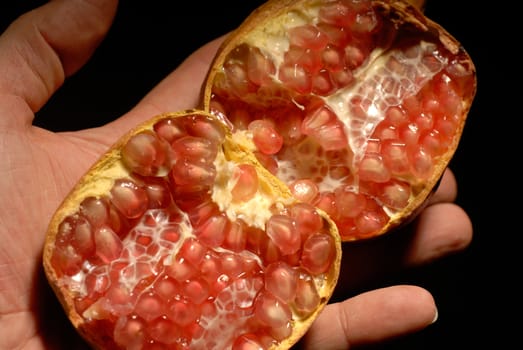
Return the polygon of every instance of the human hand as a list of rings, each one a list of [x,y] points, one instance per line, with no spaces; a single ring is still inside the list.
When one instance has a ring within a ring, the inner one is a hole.
[[[0,154],[3,160],[0,170],[0,211],[2,215],[0,224],[0,348],[66,349],[87,347],[72,329],[45,280],[41,266],[41,252],[47,225],[55,209],[81,175],[121,134],[143,120],[160,113],[193,107],[197,104],[199,90],[207,69],[220,41],[211,42],[189,58],[128,113],[103,127],[75,132],[53,133],[32,125],[34,114],[45,104],[66,78],[78,70],[88,59],[109,28],[116,9],[116,1],[91,0],[87,2],[56,0],[25,16],[11,26],[0,38]],[[314,349],[345,349],[361,344],[377,342],[421,329],[432,322],[436,311],[434,300],[426,290],[413,286],[395,286],[355,295],[353,294],[391,269],[423,264],[467,247],[473,231],[466,213],[452,203],[456,195],[456,182],[451,172],[447,171],[438,190],[415,222],[406,229],[376,240],[344,245],[344,264],[335,297],[342,302],[329,304],[298,347]]]

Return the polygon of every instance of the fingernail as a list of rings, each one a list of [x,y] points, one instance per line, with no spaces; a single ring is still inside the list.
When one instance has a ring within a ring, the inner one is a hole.
[[[434,324],[438,319],[439,313],[437,308],[435,308],[434,318],[433,319],[431,323],[432,324]]]

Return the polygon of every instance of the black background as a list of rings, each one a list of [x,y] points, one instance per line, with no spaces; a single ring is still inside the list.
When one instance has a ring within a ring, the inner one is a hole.
[[[392,276],[383,285],[403,283],[422,285],[434,294],[440,313],[438,322],[421,332],[371,349],[444,349],[474,348],[480,345],[503,349],[517,333],[521,325],[521,307],[515,287],[521,278],[518,239],[521,234],[521,215],[516,212],[521,203],[519,156],[516,133],[521,117],[521,63],[517,56],[519,36],[511,17],[518,12],[502,3],[495,4],[470,0],[428,0],[426,15],[442,25],[459,40],[474,60],[478,75],[478,91],[467,122],[460,146],[450,165],[458,178],[459,190],[457,202],[465,208],[473,220],[474,240],[466,251],[443,259],[428,266]],[[146,93],[193,51],[208,41],[234,28],[262,1],[242,1],[184,2],[183,9],[178,1],[122,1],[113,27],[89,63],[74,76],[70,78],[37,115],[35,123],[51,130],[72,130],[101,125],[128,111]],[[0,5],[0,31],[4,29],[18,15],[46,1],[30,1],[4,2]]]

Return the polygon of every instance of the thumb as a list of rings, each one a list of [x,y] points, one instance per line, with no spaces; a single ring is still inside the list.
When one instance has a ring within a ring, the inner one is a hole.
[[[16,97],[28,105],[33,112],[38,111],[48,100],[63,82],[65,78],[78,70],[90,57],[109,29],[115,14],[117,6],[117,0],[84,0],[80,1],[60,0],[55,0],[23,15],[13,22],[0,37],[0,97]],[[32,122],[32,116],[27,116],[25,122]]]

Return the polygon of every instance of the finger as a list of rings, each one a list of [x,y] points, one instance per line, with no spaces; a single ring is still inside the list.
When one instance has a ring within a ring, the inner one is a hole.
[[[412,265],[417,265],[427,263],[447,255],[462,251],[470,245],[473,235],[473,229],[471,221],[466,212],[460,207],[452,203],[440,203],[427,207],[418,217],[414,224],[415,234],[405,257],[407,264]]]
[[[0,37],[0,96],[8,97],[15,96],[28,105],[33,112],[37,112],[63,82],[65,78],[76,71],[86,62],[102,39],[110,26],[115,13],[117,4],[117,0],[87,0],[81,1],[55,0],[23,15],[13,22]],[[25,122],[32,122],[32,116],[27,116]]]
[[[435,191],[429,199],[428,204],[443,202],[453,202],[456,200],[457,192],[457,181],[454,174],[448,167],[443,174],[437,187]]]
[[[470,244],[472,237],[472,225],[469,217],[463,209],[452,203],[438,203],[426,207],[412,223],[404,228],[367,241],[351,242],[344,243],[342,270],[334,298],[338,299],[346,297],[347,293],[351,293],[380,279],[389,277],[400,270],[425,264],[442,257],[462,251]]]
[[[384,288],[367,292],[341,302],[327,305],[299,344],[299,348],[306,349],[318,349],[327,350],[348,349],[352,347],[386,340],[418,331],[433,323],[437,318],[437,309],[432,295],[423,288],[405,285]]]
[[[203,46],[182,62],[182,64],[163,80],[152,90],[130,111],[122,117],[106,125],[102,130],[110,135],[115,135],[114,131],[118,131],[117,136],[123,130],[127,130],[148,119],[159,114],[170,112],[175,112],[198,107],[201,103],[201,92],[203,83],[218,48],[224,37],[220,37]]]

